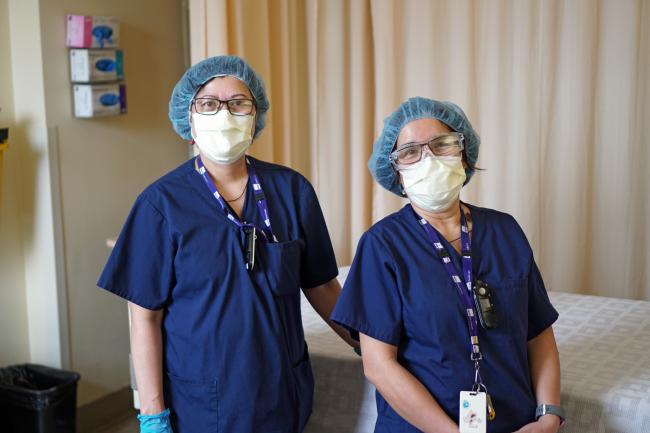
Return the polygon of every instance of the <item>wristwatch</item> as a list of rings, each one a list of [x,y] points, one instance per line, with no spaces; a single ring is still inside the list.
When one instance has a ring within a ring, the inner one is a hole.
[[[552,405],[548,404],[542,404],[537,406],[535,413],[535,419],[537,420],[542,416],[548,414],[552,414],[558,416],[560,419],[560,425],[563,425],[565,423],[566,415],[564,410],[559,406]]]

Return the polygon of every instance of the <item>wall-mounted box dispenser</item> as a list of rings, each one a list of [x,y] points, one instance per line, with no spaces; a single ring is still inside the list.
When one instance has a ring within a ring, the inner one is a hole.
[[[106,116],[114,116],[126,113],[126,85],[121,81],[124,77],[123,66],[123,52],[118,48],[120,23],[116,17],[89,16],[71,14],[66,16],[67,24],[67,46],[71,48],[69,52],[70,72],[73,94],[74,116],[78,118],[92,118]]]
[[[71,82],[107,82],[120,80],[124,78],[123,69],[123,51],[114,49],[70,49],[70,60]]]
[[[119,46],[119,20],[115,17],[90,16],[76,15],[67,15],[67,46],[73,48],[113,48]]]
[[[122,83],[115,83],[113,84],[75,84],[73,87],[75,117],[86,118],[117,115],[126,113],[126,86]]]

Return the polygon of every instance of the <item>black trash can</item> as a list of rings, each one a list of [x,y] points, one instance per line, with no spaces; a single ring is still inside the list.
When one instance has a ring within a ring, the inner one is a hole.
[[[76,399],[77,385],[80,375],[74,372],[61,370],[33,364],[23,364],[0,368],[0,431],[11,433],[75,433],[76,427]]]

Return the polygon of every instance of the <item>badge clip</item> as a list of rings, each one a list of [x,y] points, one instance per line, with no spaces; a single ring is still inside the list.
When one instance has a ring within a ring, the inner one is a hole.
[[[495,419],[496,417],[496,413],[490,396],[487,392],[486,395],[486,399],[487,407],[488,419],[491,421]]]

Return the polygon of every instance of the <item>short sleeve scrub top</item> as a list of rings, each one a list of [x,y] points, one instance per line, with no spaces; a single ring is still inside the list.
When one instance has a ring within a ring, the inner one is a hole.
[[[123,227],[112,253],[98,282],[99,286],[147,309],[164,309],[163,332],[164,395],[166,404],[171,410],[172,427],[176,433],[216,432],[223,433],[293,433],[302,431],[310,415],[313,397],[313,378],[301,322],[300,289],[308,289],[325,283],[336,277],[338,272],[332,247],[321,209],[313,188],[305,178],[293,170],[247,157],[262,185],[277,242],[257,242],[256,263],[252,271],[246,270],[243,230],[229,220],[195,168],[195,160],[191,159],[149,186],[137,199]],[[264,221],[256,204],[255,192],[249,179],[241,220],[265,228]]]
[[[468,325],[460,297],[447,271],[417,218],[412,206],[408,204],[399,211],[378,222],[362,236],[342,292],[331,318],[352,331],[359,332],[398,348],[398,361],[424,385],[451,419],[458,421],[460,390],[470,390],[474,380],[474,367],[470,357]],[[479,326],[478,335],[483,358],[480,368],[483,381],[487,387],[496,411],[496,418],[487,424],[487,432],[511,432],[534,420],[536,401],[532,388],[528,365],[527,342],[553,324],[559,315],[551,304],[527,239],[514,218],[498,211],[467,205],[472,213],[473,229],[471,248],[473,281],[484,280],[492,289],[499,321],[497,329],[486,330]],[[376,396],[378,415],[375,432],[415,432],[419,431],[396,413],[378,392]],[[457,269],[462,269],[461,256],[440,236]]]

